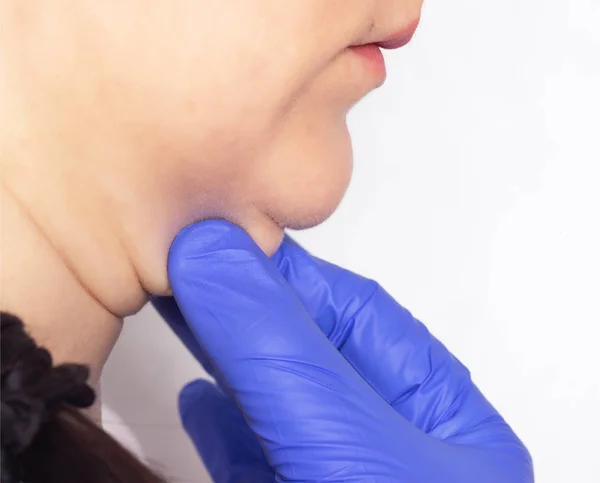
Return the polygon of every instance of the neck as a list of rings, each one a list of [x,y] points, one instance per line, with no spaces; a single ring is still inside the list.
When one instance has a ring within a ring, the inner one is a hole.
[[[140,253],[128,250],[134,239],[143,242],[144,237],[135,238],[132,234],[139,227],[126,223],[128,212],[116,205],[118,201],[105,195],[110,189],[103,184],[111,181],[111,166],[102,165],[102,157],[115,158],[93,144],[93,138],[86,140],[87,153],[79,146],[68,145],[66,149],[53,141],[64,137],[61,133],[31,129],[15,114],[9,119],[2,119],[0,137],[2,147],[0,203],[0,309],[14,313],[23,319],[28,330],[38,343],[48,348],[57,362],[74,362],[89,365],[92,372],[92,383],[97,383],[101,370],[120,331],[123,317],[136,312],[145,304],[147,286],[143,286],[132,259]],[[154,256],[154,288],[160,293],[166,285],[166,270],[155,270],[160,257]],[[143,254],[148,244],[139,243]],[[71,131],[74,139],[83,139],[76,135],[77,131]]]
[[[11,312],[23,319],[29,332],[39,344],[49,349],[57,363],[72,362],[89,365],[91,369],[91,383],[97,385],[102,368],[120,331],[122,319],[103,304],[70,266],[70,261],[62,256],[54,241],[45,234],[32,216],[3,184],[0,194],[0,214],[2,222],[0,233],[0,308],[4,311]]]

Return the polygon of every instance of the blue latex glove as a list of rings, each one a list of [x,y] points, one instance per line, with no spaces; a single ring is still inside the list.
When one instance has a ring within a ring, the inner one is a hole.
[[[179,400],[182,422],[215,482],[329,481],[336,482],[521,483],[533,481],[532,463],[527,450],[470,379],[468,370],[406,310],[393,300],[378,284],[315,258],[287,238],[273,259],[267,258],[242,229],[221,221],[208,221],[187,228],[174,240],[169,259],[169,274],[176,303],[170,298],[154,299],[155,306],[195,356],[218,381],[219,386],[200,380],[185,387]]]

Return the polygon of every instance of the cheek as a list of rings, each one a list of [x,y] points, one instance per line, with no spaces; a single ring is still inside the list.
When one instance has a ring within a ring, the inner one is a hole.
[[[253,180],[248,187],[253,190],[252,196],[259,208],[281,226],[296,229],[312,227],[324,221],[337,208],[348,186],[352,169],[352,151],[345,116],[340,115],[333,119],[325,116],[320,119],[290,119],[288,124],[277,139],[268,156],[258,162],[254,169]]]

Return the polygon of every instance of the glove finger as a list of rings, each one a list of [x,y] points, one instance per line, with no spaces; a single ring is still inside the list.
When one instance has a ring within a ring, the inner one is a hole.
[[[273,257],[285,279],[293,289],[311,316],[331,341],[362,377],[390,404],[403,416],[425,432],[447,439],[489,418],[499,418],[496,412],[471,381],[469,371],[407,310],[400,305],[375,282],[312,256],[287,236],[278,252]]]
[[[179,338],[189,351],[203,367],[206,372],[212,377],[215,377],[214,369],[199,344],[184,318],[174,298],[169,296],[151,296],[151,302],[161,317],[165,320],[167,324],[175,334]]]
[[[250,427],[256,434],[277,477],[284,479],[317,481],[334,474],[340,479],[347,473],[365,475],[383,471],[381,459],[391,462],[398,459],[381,457],[391,453],[404,455],[402,460],[423,451],[424,435],[406,421],[376,394],[331,344],[312,320],[273,262],[265,256],[243,230],[226,222],[212,221],[191,226],[184,230],[173,243],[169,258],[169,275],[174,295],[184,316],[227,390],[237,403]],[[389,462],[385,470],[395,475],[404,470]],[[357,454],[362,462],[360,468],[356,468]]]
[[[196,448],[213,480],[217,483],[225,482],[270,483],[275,482],[275,476],[267,461],[255,435],[250,429],[232,399],[221,392],[216,386],[205,380],[197,380],[187,385],[180,393],[179,408],[183,426]]]

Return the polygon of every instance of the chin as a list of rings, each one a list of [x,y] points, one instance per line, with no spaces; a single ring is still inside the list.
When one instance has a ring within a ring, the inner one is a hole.
[[[341,202],[350,182],[351,172],[351,160],[348,167],[340,167],[328,176],[323,174],[307,182],[296,182],[286,193],[282,193],[275,202],[271,204],[266,214],[280,227],[295,230],[301,230],[314,227],[326,221],[335,211]]]
[[[291,213],[285,218],[279,220],[275,220],[282,228],[294,230],[303,230],[315,227],[326,221],[335,211],[339,205],[342,198],[341,198],[334,204],[320,207],[318,210],[304,210]]]
[[[310,123],[310,129],[305,127],[301,136],[297,131],[281,138],[281,142],[273,151],[261,173],[261,182],[256,184],[255,199],[259,200],[258,208],[280,227],[297,230],[310,228],[320,224],[329,218],[339,205],[348,187],[351,178],[353,161],[351,141],[344,116],[334,117],[329,116]]]

